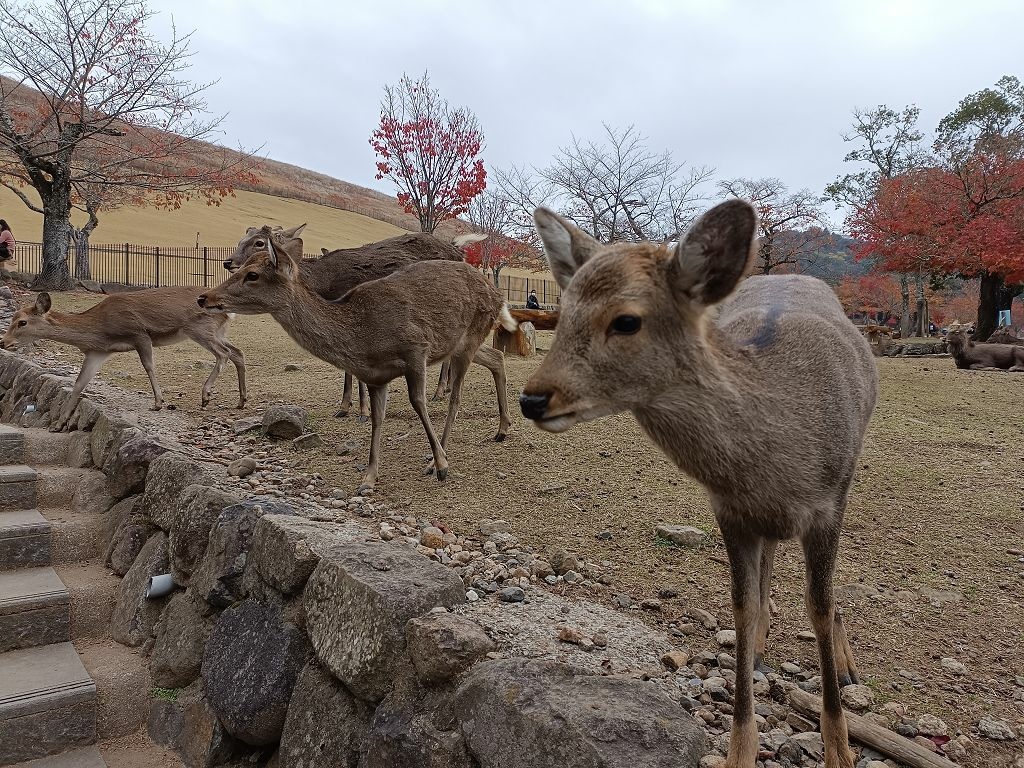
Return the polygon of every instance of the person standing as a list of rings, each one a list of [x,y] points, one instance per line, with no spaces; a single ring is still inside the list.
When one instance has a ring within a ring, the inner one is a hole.
[[[7,276],[8,268],[13,262],[16,241],[6,220],[0,219],[0,270],[5,278]]]

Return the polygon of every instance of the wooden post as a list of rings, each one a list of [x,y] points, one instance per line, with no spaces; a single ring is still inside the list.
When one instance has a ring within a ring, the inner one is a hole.
[[[156,287],[160,287],[160,250],[158,245],[155,251],[155,283]]]
[[[208,287],[208,247],[204,245],[203,250],[203,287]]]
[[[129,273],[130,255],[129,251],[130,247],[128,243],[125,243],[124,248],[125,265],[124,284],[126,285],[130,285],[129,280]]]
[[[912,768],[958,768],[956,764],[947,759],[888,729],[875,724],[856,714],[845,712],[849,736],[853,739]],[[822,705],[821,699],[794,686],[787,686],[787,695],[792,706],[803,714],[820,720]]]

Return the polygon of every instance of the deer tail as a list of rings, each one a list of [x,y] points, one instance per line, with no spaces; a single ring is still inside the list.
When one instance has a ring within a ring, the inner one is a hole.
[[[474,242],[478,242],[487,239],[488,235],[480,233],[470,233],[459,235],[453,238],[452,243],[457,247],[461,248]]]
[[[518,321],[512,316],[506,303],[502,303],[498,318],[499,323],[506,331],[511,332],[516,331],[519,325]]]

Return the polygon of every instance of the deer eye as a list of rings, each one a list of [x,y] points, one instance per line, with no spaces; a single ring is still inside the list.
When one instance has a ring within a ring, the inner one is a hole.
[[[27,321],[25,320],[21,320],[18,324],[19,327],[24,327],[27,325]]]
[[[244,282],[253,282],[258,280],[259,274],[251,271],[246,274],[244,278]]]
[[[638,332],[641,327],[641,318],[633,315],[620,315],[613,320],[610,327],[610,332],[614,334],[628,335],[632,335]]]
[[[265,241],[261,240],[257,240],[253,242],[253,246],[256,248],[261,248],[265,247]]]

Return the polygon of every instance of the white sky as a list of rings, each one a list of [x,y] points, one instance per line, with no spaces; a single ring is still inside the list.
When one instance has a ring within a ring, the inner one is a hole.
[[[851,108],[916,103],[922,108],[922,126],[927,132],[967,94],[992,85],[1004,74],[1024,75],[1023,0],[619,0],[505,0],[388,2],[384,0],[296,0],[150,0],[159,14],[152,27],[162,36],[173,20],[180,32],[194,29],[192,80],[220,80],[208,93],[211,112],[228,113],[223,144],[262,148],[266,156],[390,192],[388,182],[374,180],[374,156],[367,139],[377,122],[383,85],[428,69],[433,83],[452,104],[469,106],[478,115],[486,136],[487,167],[520,164],[544,165],[571,136],[598,137],[602,121],[621,127],[636,124],[655,150],[668,149],[687,164],[715,166],[718,178],[778,176],[794,190],[805,186],[817,192],[844,170],[842,132],[849,128]]]

